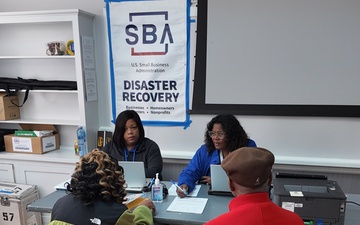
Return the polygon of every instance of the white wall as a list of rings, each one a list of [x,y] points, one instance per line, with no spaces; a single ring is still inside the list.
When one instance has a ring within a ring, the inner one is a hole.
[[[360,132],[360,118],[325,118],[291,117],[249,116],[238,116],[240,121],[252,139],[256,141],[258,145],[272,150],[275,154],[277,163],[350,167],[360,168],[360,150],[359,146]],[[107,37],[103,12],[104,2],[100,0],[35,0],[29,1],[17,0],[0,1],[0,11],[4,12],[11,11],[38,10],[44,10],[78,8],[96,14],[95,25],[95,47],[97,64],[99,111],[101,128],[112,130],[111,117],[109,77],[107,58]],[[162,150],[163,156],[171,158],[191,158],[195,151],[203,142],[203,135],[207,122],[213,117],[208,115],[191,115],[192,124],[186,131],[181,127],[146,127],[146,135],[157,142]]]

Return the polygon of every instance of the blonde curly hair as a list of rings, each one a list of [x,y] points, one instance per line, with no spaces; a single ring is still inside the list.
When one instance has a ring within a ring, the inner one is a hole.
[[[126,186],[124,178],[124,169],[118,164],[117,160],[106,153],[98,149],[94,149],[93,151],[80,158],[79,162],[77,162],[74,173],[72,174],[70,184],[67,186],[67,190],[83,201],[84,205],[91,205],[96,200],[101,200],[105,202],[115,201],[118,202],[123,202],[127,192],[125,190]]]

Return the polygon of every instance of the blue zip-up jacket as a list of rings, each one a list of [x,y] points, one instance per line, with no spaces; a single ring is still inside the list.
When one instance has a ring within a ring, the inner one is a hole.
[[[220,164],[220,151],[216,150],[211,153],[208,153],[208,148],[204,143],[197,151],[185,169],[181,173],[178,178],[178,185],[187,184],[189,188],[189,194],[193,190],[196,184],[201,178],[203,176],[210,176],[210,164]],[[255,142],[252,140],[250,138],[247,147],[257,147]]]

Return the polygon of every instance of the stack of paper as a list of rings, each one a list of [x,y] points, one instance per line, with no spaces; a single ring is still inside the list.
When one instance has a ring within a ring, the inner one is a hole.
[[[202,198],[186,197],[184,198],[176,197],[170,205],[167,210],[167,211],[178,212],[189,213],[202,214],[208,200],[207,198]]]

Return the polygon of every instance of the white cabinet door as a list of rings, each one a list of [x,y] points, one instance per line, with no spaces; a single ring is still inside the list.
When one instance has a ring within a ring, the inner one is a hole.
[[[55,191],[54,187],[60,183],[69,179],[74,171],[75,165],[67,164],[63,164],[43,163],[38,164],[22,164],[18,165],[18,168],[20,176],[20,180],[27,184],[36,184],[38,187],[40,198],[45,196]],[[49,224],[51,217],[51,213],[42,213],[42,219],[43,225]]]
[[[60,183],[69,179],[74,171],[75,165],[68,165],[45,163],[41,163],[36,165],[34,164],[27,163],[25,164],[20,164],[18,168],[20,176],[19,180],[22,183],[30,184],[34,184],[38,186],[40,197],[43,197],[55,191],[54,187]]]
[[[13,164],[8,164],[0,163],[0,182],[6,182],[15,183],[14,172],[14,168]]]

